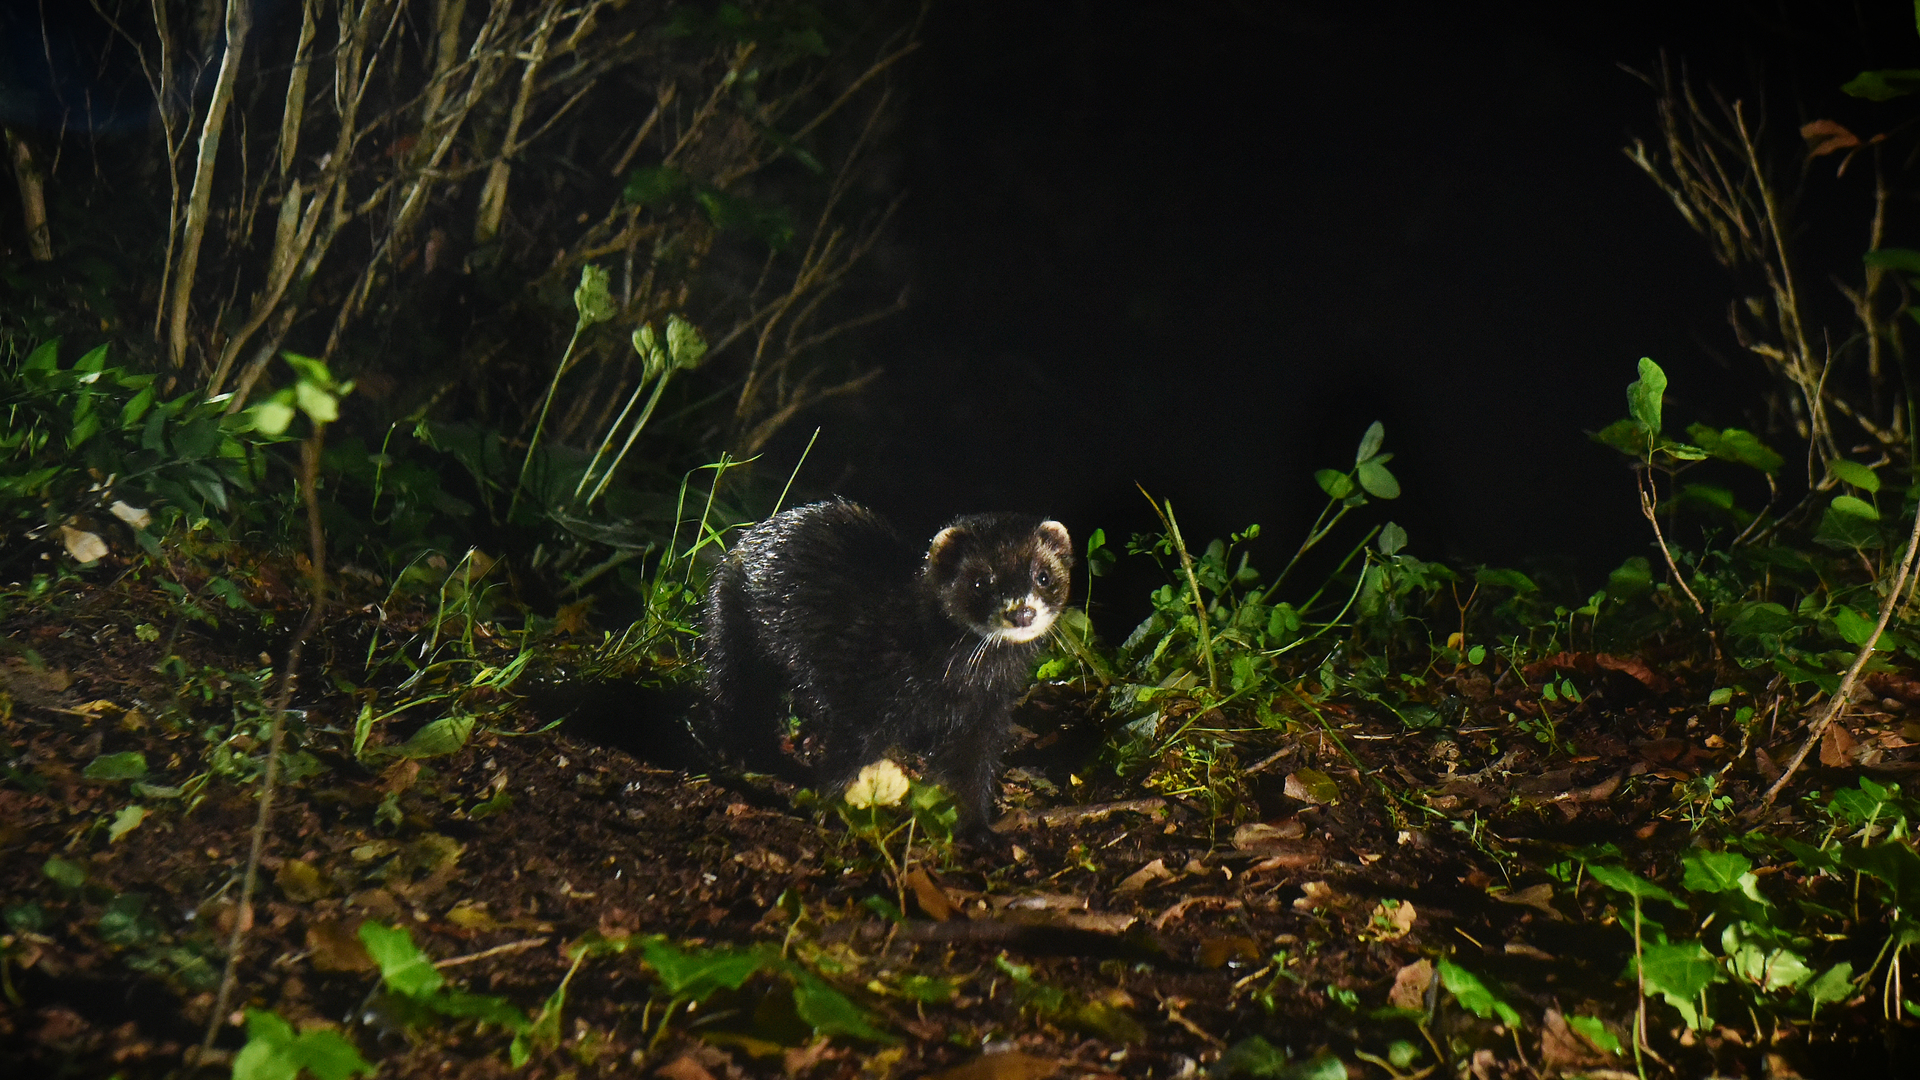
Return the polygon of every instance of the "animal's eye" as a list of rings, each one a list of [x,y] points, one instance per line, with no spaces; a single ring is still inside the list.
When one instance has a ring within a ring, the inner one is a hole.
[[[1053,582],[1052,576],[1048,570],[1043,568],[1035,571],[1034,576],[1034,581],[1040,588],[1049,588]]]
[[[992,579],[990,575],[983,575],[974,577],[971,583],[972,587],[975,591],[983,590],[992,584]]]

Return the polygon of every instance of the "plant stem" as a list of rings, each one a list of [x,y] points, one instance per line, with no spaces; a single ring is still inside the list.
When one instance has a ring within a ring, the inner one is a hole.
[[[1166,528],[1189,585],[1197,618],[1196,631],[1201,651],[1207,666],[1209,689],[1218,693],[1217,668],[1211,644],[1210,617],[1193,568],[1193,562],[1178,529],[1169,500],[1164,508],[1149,495],[1150,503]]]
[[[586,324],[577,320],[574,330],[549,386],[516,481],[505,520],[510,523],[541,436],[559,382],[568,369],[570,360],[579,337]]]

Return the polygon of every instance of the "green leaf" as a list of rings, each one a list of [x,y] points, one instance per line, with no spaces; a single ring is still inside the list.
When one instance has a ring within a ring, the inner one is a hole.
[[[1644,458],[1650,450],[1649,435],[1638,422],[1630,417],[1622,417],[1599,431],[1589,434],[1592,440],[1615,449],[1631,457]]]
[[[1662,429],[1662,401],[1668,382],[1663,370],[1649,358],[1639,360],[1639,379],[1627,388],[1629,414],[1649,436],[1658,436]]]
[[[290,425],[295,414],[295,395],[293,389],[284,389],[250,407],[246,411],[255,430],[270,436],[281,436]],[[161,419],[156,415],[155,420]]]
[[[524,1012],[500,996],[477,994],[454,990],[449,990],[421,997],[421,1002],[441,1015],[495,1024],[508,1031],[519,1032],[529,1030],[533,1023]],[[553,1015],[558,1019],[557,1009]]]
[[[1737,637],[1750,637],[1783,634],[1795,625],[1795,615],[1781,604],[1769,602],[1736,602],[1722,605],[1718,612],[1725,618],[1728,632]]]
[[[57,358],[59,339],[55,338],[42,343],[32,350],[22,363],[21,368],[23,372],[43,372],[57,370],[58,363]]]
[[[1848,484],[1872,494],[1880,490],[1881,482],[1873,470],[1861,464],[1845,459],[1836,459],[1828,463],[1828,467],[1835,477]]]
[[[1357,449],[1355,460],[1356,467],[1375,458],[1379,453],[1384,440],[1384,428],[1381,422],[1375,421],[1365,431]]]
[[[1852,96],[1875,101],[1884,101],[1908,95],[1920,89],[1920,69],[1885,69],[1860,72],[1856,77],[1841,86],[1842,91]]]
[[[455,753],[466,745],[475,724],[474,716],[462,714],[433,721],[416,731],[400,749],[401,756],[412,758],[427,758]]]
[[[1620,1054],[1623,1048],[1619,1039],[1608,1030],[1604,1022],[1598,1018],[1581,1015],[1566,1016],[1568,1027],[1603,1051],[1612,1054]]]
[[[42,872],[46,877],[60,885],[70,888],[77,888],[84,884],[88,875],[84,865],[56,856],[51,856],[43,863]]]
[[[102,940],[115,947],[132,948],[150,945],[160,937],[161,929],[158,923],[146,910],[146,897],[135,893],[122,893],[113,897],[105,907],[96,925]]]
[[[1678,943],[1645,943],[1638,963],[1640,972],[1648,988],[1657,992],[1681,1014],[1691,1028],[1702,1031],[1711,1020],[1699,1007],[1700,996],[1709,985],[1722,979],[1717,961],[1697,940]]]
[[[1608,597],[1621,602],[1631,601],[1647,594],[1654,587],[1649,559],[1643,556],[1631,556],[1610,573],[1606,591]]]
[[[1330,469],[1320,469],[1315,474],[1315,480],[1319,487],[1332,499],[1344,500],[1354,493],[1354,482],[1349,474]]]
[[[1866,252],[1863,259],[1865,266],[1872,268],[1888,269],[1910,274],[1920,275],[1920,251],[1902,248],[1884,248]]]
[[[1604,886],[1642,900],[1658,900],[1686,910],[1687,904],[1660,886],[1649,880],[1622,868],[1598,863],[1589,863],[1587,867],[1588,874]]]
[[[1686,856],[1682,859],[1684,870],[1683,887],[1692,892],[1727,893],[1741,893],[1758,900],[1750,859],[1737,852],[1725,851],[1717,852],[1705,851]]]
[[[150,385],[141,390],[122,407],[121,418],[121,430],[131,430],[147,412],[155,400],[156,395],[153,387]]]
[[[724,230],[746,232],[775,249],[783,248],[793,240],[795,229],[790,216],[784,208],[734,196],[715,189],[701,189],[694,192],[695,199],[715,227]]]
[[[1813,976],[1803,958],[1789,949],[1774,947],[1748,938],[1740,932],[1744,924],[1729,924],[1722,933],[1722,942],[1729,968],[1734,976],[1763,991],[1771,992],[1795,988]]]
[[[381,969],[383,980],[388,989],[409,998],[420,999],[431,995],[444,984],[444,978],[414,943],[409,931],[403,927],[391,928],[370,920],[361,925],[358,934],[371,956]]]
[[[1703,424],[1695,424],[1688,427],[1688,437],[1712,457],[1745,465],[1767,474],[1776,473],[1782,466],[1785,460],[1756,436],[1742,429],[1732,428],[1717,431]]]
[[[109,842],[115,842],[140,825],[146,817],[146,810],[140,804],[131,804],[118,811],[108,829]]]
[[[1380,499],[1395,499],[1402,493],[1398,481],[1385,466],[1385,462],[1391,459],[1392,454],[1381,454],[1356,466],[1356,473],[1360,486],[1368,493]]]
[[[1526,575],[1516,570],[1491,567],[1481,567],[1475,571],[1474,577],[1478,584],[1509,588],[1519,595],[1527,595],[1538,591],[1538,586]]]
[[[1806,991],[1816,1010],[1820,1005],[1845,1001],[1852,995],[1854,988],[1852,982],[1853,974],[1851,962],[1841,962],[1828,969],[1806,986]]]
[[[98,372],[103,369],[108,349],[107,344],[102,344],[91,350],[76,361],[72,369],[76,373],[87,373]]]
[[[1871,506],[1851,496],[1836,497],[1833,503],[1823,511],[1822,517],[1814,536],[1815,541],[1824,546],[1841,549],[1862,549],[1875,545],[1880,539],[1876,525],[1877,517],[1869,517],[1858,512],[1864,508],[1869,514],[1873,512]]]
[[[1678,497],[1682,503],[1725,513],[1734,511],[1734,494],[1730,489],[1717,485],[1712,485],[1690,483],[1683,486]]]
[[[1211,1076],[1227,1080],[1235,1078],[1251,1078],[1255,1080],[1272,1080],[1281,1076],[1288,1065],[1288,1055],[1260,1036],[1255,1035],[1236,1043],[1223,1052],[1208,1072]]]
[[[1518,1030],[1523,1026],[1519,1014],[1490,990],[1479,977],[1443,958],[1437,966],[1442,984],[1461,1005],[1484,1020],[1497,1014],[1510,1029]]]
[[[650,167],[633,170],[623,190],[623,197],[631,203],[658,208],[675,199],[690,186],[685,175],[674,169],[663,167]]]
[[[1394,522],[1389,521],[1382,527],[1375,544],[1381,554],[1390,557],[1396,554],[1404,548],[1407,542],[1407,536],[1404,530]]]
[[[270,1011],[247,1009],[248,1043],[233,1057],[232,1080],[294,1080],[304,1068],[319,1080],[345,1080],[357,1074],[372,1075],[377,1069],[361,1057],[356,1047],[336,1031],[323,1028],[297,1034],[285,1020]]]
[[[143,779],[148,772],[143,753],[135,751],[98,755],[83,769],[82,776],[90,780],[113,781]]]
[[[792,993],[796,1014],[811,1026],[817,1035],[843,1035],[879,1043],[892,1043],[898,1041],[874,1027],[869,1016],[844,995],[821,980],[809,974],[801,974]]]
[[[766,950],[719,947],[701,950],[681,950],[663,940],[648,940],[643,946],[644,956],[671,996],[701,1001],[720,989],[738,990],[747,979],[767,966],[772,958]]]
[[[1832,612],[1832,619],[1836,630],[1846,642],[1857,647],[1864,645],[1873,638],[1878,616],[1868,616],[1848,606],[1839,606]]]
[[[1893,904],[1908,910],[1920,907],[1920,854],[1900,843],[1882,843],[1865,847],[1849,846],[1836,853],[1836,861],[1845,868],[1866,874],[1884,885]]]
[[[315,424],[325,424],[335,422],[339,416],[337,396],[327,390],[302,378],[293,387],[296,406]]]
[[[1222,1053],[1206,1074],[1219,1080],[1242,1078],[1249,1080],[1348,1080],[1349,1074],[1342,1060],[1332,1052],[1323,1051],[1304,1061],[1290,1063],[1287,1051],[1274,1046],[1262,1037],[1256,1035],[1237,1042]]]

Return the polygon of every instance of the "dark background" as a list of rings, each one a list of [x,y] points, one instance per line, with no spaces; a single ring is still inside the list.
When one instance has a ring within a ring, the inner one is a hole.
[[[1255,565],[1280,566],[1323,501],[1311,472],[1348,466],[1366,424],[1381,419],[1405,495],[1365,512],[1404,525],[1416,556],[1529,568],[1571,589],[1591,589],[1625,557],[1650,551],[1628,469],[1585,435],[1622,415],[1638,357],[1653,356],[1670,374],[1669,429],[1697,420],[1759,428],[1763,374],[1725,326],[1735,282],[1621,149],[1636,135],[1657,142],[1653,91],[1620,68],[1687,67],[1697,83],[1768,109],[1766,135],[1791,171],[1806,118],[1891,122],[1837,88],[1864,67],[1920,65],[1910,4],[1704,2],[1686,4],[946,3],[932,11],[897,143],[910,202],[896,257],[912,259],[913,306],[866,339],[888,374],[862,400],[830,410],[800,485],[872,502],[918,532],[961,510],[1030,508],[1120,540],[1154,520],[1135,483],[1173,501],[1190,543],[1260,522]],[[1828,189],[1801,243],[1857,274],[1872,180],[1864,168],[1834,182],[1831,158],[1816,168]],[[800,422],[771,457],[791,461],[814,425]],[[1913,233],[1896,209],[1890,244]]]

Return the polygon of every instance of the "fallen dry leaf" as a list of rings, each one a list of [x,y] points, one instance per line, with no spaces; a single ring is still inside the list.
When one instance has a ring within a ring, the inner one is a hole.
[[[913,896],[920,909],[928,918],[938,921],[944,921],[955,918],[960,912],[930,873],[923,867],[915,867],[902,876],[902,882]]]
[[[1166,867],[1163,858],[1156,858],[1117,884],[1115,891],[1123,893],[1143,890],[1149,885],[1158,881],[1171,879],[1174,875]]]
[[[1422,958],[1399,969],[1388,995],[1388,1004],[1395,1008],[1414,1010],[1424,1012],[1426,1008],[1426,996],[1434,981],[1435,968],[1429,959]]]
[[[1330,903],[1337,894],[1325,881],[1312,881],[1302,884],[1302,895],[1293,901],[1294,910],[1304,912],[1311,912]]]
[[[713,1074],[690,1055],[683,1055],[656,1069],[654,1075],[670,1080],[714,1080]]]
[[[1527,906],[1540,911],[1556,921],[1564,921],[1564,916],[1550,904],[1554,889],[1547,883],[1539,883],[1519,890],[1507,891],[1489,891],[1489,897],[1503,903]]]
[[[288,859],[283,862],[275,874],[275,882],[288,899],[298,903],[306,903],[329,896],[333,891],[332,887],[311,864],[299,859]]]
[[[318,971],[340,973],[356,973],[373,971],[376,966],[356,933],[362,920],[357,918],[340,919],[328,918],[309,922],[305,932],[305,941],[314,969]]]
[[[999,1053],[984,1054],[979,1058],[930,1075],[928,1080],[1039,1080],[1052,1075],[1059,1069],[1061,1062],[1012,1050]]]
[[[1243,935],[1210,936],[1202,940],[1196,953],[1197,963],[1201,968],[1216,969],[1232,964],[1241,965],[1257,963],[1263,958],[1257,940]]]
[[[1293,817],[1276,824],[1254,822],[1239,826],[1233,834],[1232,843],[1236,849],[1244,851],[1256,850],[1274,841],[1295,840],[1305,835],[1305,825],[1299,818]]]
[[[1855,764],[1855,751],[1857,743],[1850,732],[1840,723],[1831,723],[1822,738],[1819,754],[1821,764],[1830,767],[1845,767]]]
[[[1299,769],[1285,778],[1284,793],[1287,797],[1312,804],[1327,804],[1337,801],[1339,792],[1338,787],[1332,779],[1321,771],[1312,769]]]

